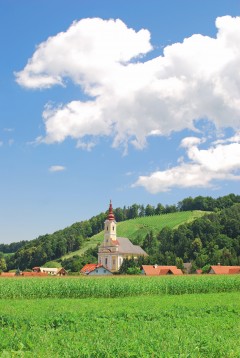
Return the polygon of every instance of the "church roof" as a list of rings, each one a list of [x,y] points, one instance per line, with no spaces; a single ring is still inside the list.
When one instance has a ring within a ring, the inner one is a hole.
[[[112,220],[115,220],[115,218],[112,207],[112,203],[110,199],[109,211],[108,218],[108,220],[114,221]]]
[[[145,256],[147,256],[147,253],[139,246],[132,244],[132,242],[127,238],[121,237],[117,237],[118,245],[119,245],[118,250],[119,253],[128,254],[135,254]]]

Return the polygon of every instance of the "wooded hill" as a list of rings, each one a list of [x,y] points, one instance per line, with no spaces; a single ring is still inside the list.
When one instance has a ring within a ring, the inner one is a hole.
[[[141,246],[149,253],[148,262],[152,263],[181,265],[183,261],[192,261],[196,267],[202,267],[208,263],[239,264],[240,256],[240,203],[240,196],[230,195],[216,199],[209,197],[186,198],[177,205],[165,206],[159,204],[155,207],[150,205],[145,206],[136,204],[126,208],[116,208],[114,212],[118,226],[118,235],[128,237]],[[51,260],[63,260],[62,264],[67,268],[77,272],[85,262],[96,260],[96,246],[102,236],[93,236],[102,231],[107,212],[98,215],[88,220],[76,223],[69,227],[51,234],[44,235],[28,242],[16,243],[17,250],[13,255],[6,257],[6,267],[1,269],[13,269],[17,267],[24,269],[41,265]],[[195,219],[194,215],[202,215],[198,212],[185,214],[186,210],[190,211],[194,210],[209,211],[213,213]],[[0,251],[7,253],[14,249],[14,243],[9,245],[0,244]],[[173,214],[172,219],[175,224],[167,223],[168,214]],[[75,253],[73,257],[63,257],[78,250],[82,250]],[[130,223],[134,223],[135,230]]]

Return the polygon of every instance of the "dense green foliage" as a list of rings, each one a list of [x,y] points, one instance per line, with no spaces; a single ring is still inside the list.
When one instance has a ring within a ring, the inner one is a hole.
[[[199,294],[176,296],[144,296],[109,299],[105,298],[70,299],[14,300],[0,300],[0,357],[29,357],[33,358],[60,357],[73,358],[77,357],[120,358],[132,357],[139,358],[191,357],[206,358],[236,358],[240,356],[239,336],[240,332],[239,318],[240,312],[240,306],[239,293],[231,293]]]
[[[180,263],[182,259],[185,262],[192,262],[193,266],[193,270],[200,268],[208,264],[214,265],[220,263],[223,265],[240,265],[240,204],[236,204],[231,207],[223,210],[217,213],[213,213],[199,218],[192,222],[178,226],[175,230],[166,227],[161,230],[156,237],[150,233],[142,244],[142,246],[150,255],[149,259],[151,263],[159,263],[169,265],[174,265]]]
[[[111,298],[141,295],[153,295],[151,294],[162,295],[169,294],[176,295],[197,293],[224,292],[240,291],[240,275],[219,276],[211,275],[206,275],[164,276],[150,277],[142,276],[121,276],[99,277],[70,277],[66,278],[48,277],[35,277],[0,278],[0,299],[39,298],[64,298],[113,297]]]
[[[154,261],[163,264],[177,264],[181,266],[182,262],[191,261],[194,267],[202,267],[210,263],[239,264],[239,230],[237,208],[239,208],[240,196],[231,194],[217,199],[209,197],[186,198],[177,205],[165,206],[159,204],[155,207],[150,205],[145,206],[134,204],[127,208],[116,208],[114,212],[118,225],[118,235],[128,237],[136,244],[141,245],[150,256],[148,262],[153,263]],[[18,250],[13,254],[0,259],[0,270],[21,269],[30,269],[35,266],[40,266],[49,261],[64,259],[64,263],[72,272],[80,268],[92,258],[95,263],[96,257],[94,249],[102,240],[102,231],[106,213],[102,213],[88,220],[76,223],[69,227],[51,234],[46,234],[28,242],[13,243],[9,245],[0,244],[0,251],[7,253],[16,249]],[[196,210],[213,211],[213,214],[205,218],[200,218],[193,223],[189,223],[199,211],[184,211],[184,210]],[[231,217],[231,209],[235,203],[233,219]],[[90,250],[94,251],[93,256]]]
[[[177,226],[186,222],[190,222],[204,215],[204,212],[198,211],[190,211],[186,212],[181,212],[150,216],[137,218],[121,222],[117,224],[117,233],[119,237],[126,237],[130,239],[134,244],[142,243],[149,232],[154,232],[152,233],[158,234],[163,227],[167,226],[173,229],[177,227]],[[86,263],[89,262],[95,263],[97,259],[97,250],[93,254],[92,261],[88,260],[91,253],[98,245],[102,243],[104,235],[103,231],[93,236],[89,241],[85,242],[83,246],[77,251],[67,254],[62,257],[63,261],[64,268],[67,263],[78,261],[78,263],[81,261]],[[69,266],[68,267],[71,271],[75,270]]]
[[[229,195],[215,199],[211,197],[208,197],[198,196],[194,198],[190,197],[184,199],[180,202],[178,204],[178,209],[181,211],[195,210],[212,211],[219,211],[226,208],[230,208],[233,204],[240,203],[240,195],[230,194]]]

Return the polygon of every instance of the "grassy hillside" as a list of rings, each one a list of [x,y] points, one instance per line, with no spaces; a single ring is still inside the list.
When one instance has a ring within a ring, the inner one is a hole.
[[[117,224],[117,237],[127,237],[133,242],[138,238],[144,238],[151,230],[155,233],[159,232],[163,227],[167,226],[173,229],[184,223],[188,223],[206,214],[206,212],[197,210],[195,211],[190,211],[180,212],[158,215],[137,218],[121,222]],[[63,256],[62,259],[68,258],[75,255],[83,255],[86,250],[90,248],[93,248],[99,244],[103,241],[103,230],[101,232],[93,236],[89,239],[85,241],[83,246],[81,249]]]

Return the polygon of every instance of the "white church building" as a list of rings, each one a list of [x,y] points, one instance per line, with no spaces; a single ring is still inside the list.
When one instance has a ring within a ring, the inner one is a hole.
[[[99,246],[98,255],[98,264],[102,265],[112,272],[117,272],[122,264],[124,258],[132,259],[131,258],[136,259],[141,256],[147,256],[147,254],[140,246],[134,245],[131,242],[128,238],[121,237],[117,237],[117,229],[111,201],[110,200],[109,211],[107,219],[104,223],[104,239],[103,243]]]

